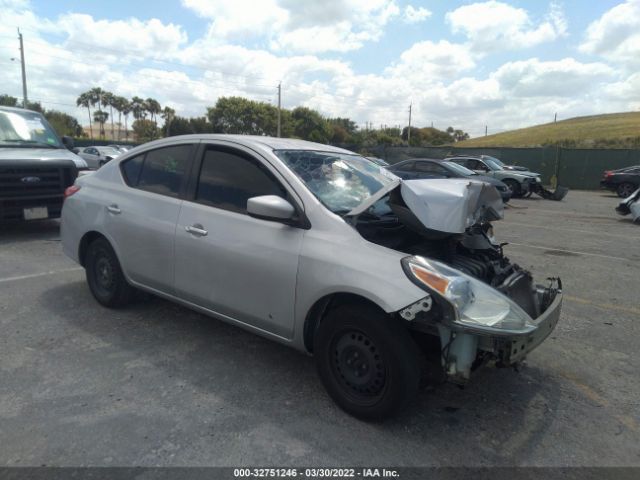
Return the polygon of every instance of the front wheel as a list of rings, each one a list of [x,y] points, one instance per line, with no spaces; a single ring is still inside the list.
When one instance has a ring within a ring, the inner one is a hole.
[[[319,376],[330,396],[346,412],[363,419],[381,419],[397,412],[416,396],[420,380],[421,358],[417,346],[406,330],[398,322],[372,306],[364,305],[344,305],[335,308],[322,320],[314,340],[314,355]]]
[[[124,276],[115,252],[109,243],[105,238],[98,238],[91,243],[87,250],[84,262],[87,282],[91,292],[96,300],[103,305],[107,307],[114,308],[122,307],[129,303],[133,297],[135,289],[129,285]]]
[[[513,198],[521,198],[523,195],[522,189],[520,184],[515,180],[511,179],[506,179],[502,181],[507,185],[507,186],[511,192]]]

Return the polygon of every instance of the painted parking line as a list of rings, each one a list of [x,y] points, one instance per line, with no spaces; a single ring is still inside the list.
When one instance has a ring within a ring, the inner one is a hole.
[[[41,277],[50,275],[54,275],[62,273],[72,272],[84,270],[83,268],[79,267],[73,267],[75,268],[70,268],[44,272],[11,277],[0,278],[0,283],[6,283],[16,281]]]
[[[610,259],[618,260],[626,262],[633,262],[633,260],[627,258],[601,254],[561,249],[555,247],[547,246],[539,246],[527,244],[512,242],[507,240],[508,245],[522,246],[522,247],[540,250],[559,252],[576,255],[580,255],[598,257]]]

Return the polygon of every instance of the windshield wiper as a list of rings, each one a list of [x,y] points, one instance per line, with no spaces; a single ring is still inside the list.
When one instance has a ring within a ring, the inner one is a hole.
[[[14,140],[3,140],[0,145],[13,146],[17,145],[18,146],[29,146],[36,145],[40,147],[52,148],[56,149],[61,147],[50,144],[33,140],[16,139]]]

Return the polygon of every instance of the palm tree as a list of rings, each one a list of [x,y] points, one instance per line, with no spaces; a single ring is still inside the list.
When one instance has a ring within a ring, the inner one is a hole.
[[[157,122],[156,115],[162,112],[162,108],[158,101],[152,98],[148,98],[145,100],[146,110],[150,113],[151,119],[154,123],[156,130],[157,128]]]
[[[87,108],[88,112],[89,119],[90,135],[93,140],[92,121],[91,112],[90,108],[92,104],[91,103],[91,98],[88,92],[84,92],[77,98],[76,103],[78,107],[82,107]]]
[[[119,96],[114,96],[113,100],[110,106],[118,112],[118,134],[117,139],[120,140],[121,136],[121,128],[122,124],[121,121],[123,110],[128,106],[128,101],[125,97]]]
[[[165,122],[165,136],[170,136],[170,125],[172,121],[175,116],[175,110],[167,106],[165,106],[163,110],[161,115]]]
[[[128,101],[125,97],[120,97],[122,100],[121,110],[123,115],[124,115],[125,121],[125,139],[128,140],[128,116],[130,112],[131,114],[132,108],[132,103]]]
[[[107,120],[109,116],[109,114],[108,113],[101,110],[96,110],[93,115],[94,119],[94,121],[100,124],[101,128],[101,132],[104,133],[104,124]]]
[[[94,87],[88,92],[92,106],[98,105],[98,110],[102,112],[103,97],[106,92],[99,87]],[[103,137],[105,136],[104,126],[104,122],[100,122],[100,136]],[[94,114],[94,120],[96,118]]]
[[[112,92],[105,91],[102,96],[102,101],[104,105],[110,107],[111,129],[111,138],[115,140],[114,127],[114,119],[113,110],[114,106],[115,96]]]
[[[145,102],[141,97],[134,96],[131,101],[131,111],[135,119],[137,120],[146,118],[146,114],[147,112]]]

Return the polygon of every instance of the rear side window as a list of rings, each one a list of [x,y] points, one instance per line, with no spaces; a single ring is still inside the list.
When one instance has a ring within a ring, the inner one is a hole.
[[[192,146],[187,144],[156,149],[122,163],[122,173],[128,185],[147,191],[173,197],[178,197],[189,163]]]
[[[144,154],[135,157],[124,162],[121,167],[124,178],[126,182],[129,186],[136,186],[142,169],[142,165],[144,160]]]
[[[410,172],[414,170],[414,162],[408,162],[408,163],[398,166],[395,169],[398,171],[406,172]]]
[[[283,186],[277,181],[269,171],[256,160],[232,152],[210,149],[205,152],[199,177],[195,200],[200,203],[239,213],[246,214],[247,201],[250,197],[265,195],[276,195],[286,199],[287,193]]]
[[[444,174],[446,173],[445,169],[438,165],[434,164],[430,162],[416,162],[416,171],[429,173]]]

